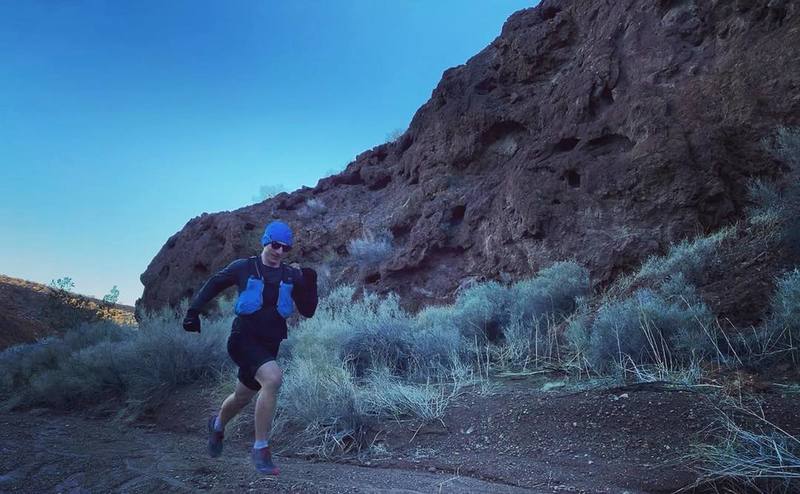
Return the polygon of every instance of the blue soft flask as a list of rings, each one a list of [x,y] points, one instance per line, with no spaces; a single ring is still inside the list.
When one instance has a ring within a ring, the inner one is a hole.
[[[264,283],[260,278],[250,277],[247,282],[247,286],[245,290],[239,294],[235,308],[235,313],[238,315],[248,315],[257,311],[261,308],[263,299],[263,291]]]
[[[294,309],[294,303],[291,295],[293,287],[293,283],[288,283],[281,281],[280,283],[277,309],[280,315],[285,319],[292,315]]]

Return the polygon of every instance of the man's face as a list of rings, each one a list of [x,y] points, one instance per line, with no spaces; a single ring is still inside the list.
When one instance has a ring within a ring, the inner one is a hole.
[[[284,258],[286,254],[291,248],[280,242],[274,241],[265,244],[263,252],[268,262],[272,264],[279,263]]]

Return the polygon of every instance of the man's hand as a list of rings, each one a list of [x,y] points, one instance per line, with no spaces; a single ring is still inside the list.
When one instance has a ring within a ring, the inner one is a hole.
[[[201,324],[198,311],[194,309],[188,309],[185,317],[183,320],[183,326],[184,330],[191,332],[201,332]]]

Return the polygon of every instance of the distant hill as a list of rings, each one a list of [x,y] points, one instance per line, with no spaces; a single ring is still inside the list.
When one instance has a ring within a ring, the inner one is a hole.
[[[0,275],[0,350],[16,344],[35,341],[51,335],[61,334],[67,329],[83,322],[102,320],[110,320],[124,324],[134,324],[133,307],[117,304],[108,304],[93,298],[75,294],[59,292],[45,285],[11,277]]]

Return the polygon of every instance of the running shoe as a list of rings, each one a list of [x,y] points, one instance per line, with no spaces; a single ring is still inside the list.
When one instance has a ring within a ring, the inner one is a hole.
[[[258,472],[268,475],[278,475],[280,471],[278,467],[272,461],[270,449],[268,446],[264,448],[256,449],[252,449],[252,459],[255,467]]]
[[[208,449],[209,455],[213,458],[220,457],[223,448],[224,431],[216,431],[214,425],[217,417],[212,415],[208,421]]]

